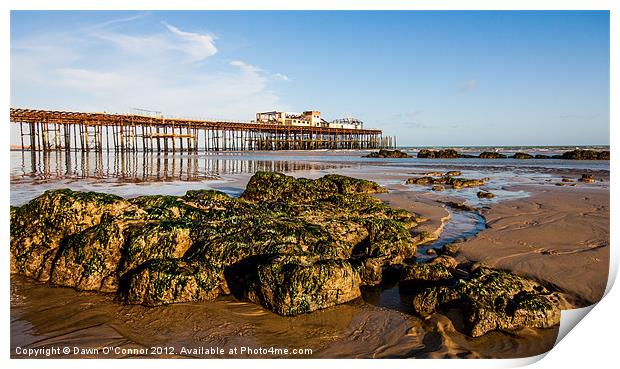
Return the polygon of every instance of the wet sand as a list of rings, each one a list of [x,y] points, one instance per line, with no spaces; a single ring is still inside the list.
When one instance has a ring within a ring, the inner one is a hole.
[[[397,285],[364,289],[361,298],[339,306],[295,317],[281,317],[257,305],[223,297],[213,302],[187,303],[152,308],[122,305],[111,295],[81,292],[66,288],[57,288],[37,283],[22,277],[11,276],[11,357],[17,357],[16,348],[73,347],[101,349],[98,353],[51,357],[264,357],[361,358],[412,357],[478,357],[489,358],[534,356],[552,349],[559,327],[548,329],[525,329],[514,332],[493,332],[476,339],[463,335],[460,314],[456,311],[445,311],[424,322],[411,314],[411,296],[399,292]],[[528,175],[495,167],[479,167],[463,170],[465,177],[491,176],[488,188],[499,195],[494,200],[478,200],[475,195],[477,189],[451,190],[440,193],[401,184],[416,171],[407,166],[379,165],[370,166],[359,164],[337,169],[301,170],[290,174],[314,178],[333,172],[377,181],[390,189],[390,193],[377,196],[392,206],[410,210],[428,219],[421,228],[448,242],[468,238],[461,245],[460,261],[482,261],[493,266],[536,278],[563,293],[566,308],[588,305],[601,298],[606,283],[609,257],[609,171],[595,172],[604,182],[561,187],[553,185],[563,176],[579,177],[585,170],[523,169]],[[293,355],[271,354],[228,354],[228,350],[236,347],[265,348],[311,348],[313,354]],[[222,175],[223,181],[211,186],[237,193],[244,187],[251,174]],[[458,213],[446,206],[446,201],[469,202],[481,214]],[[222,348],[226,353],[213,355],[200,352],[180,353],[182,348]],[[461,169],[457,163],[428,166],[428,171]],[[170,194],[183,194],[188,188],[185,184],[166,188]],[[125,197],[136,189],[119,186],[111,191]],[[174,353],[149,352],[152,346],[171,347]],[[115,347],[122,352],[102,353],[105,347]],[[486,219],[487,229],[479,228],[480,215]],[[14,202],[23,203],[32,190]],[[144,187],[142,193],[156,187]]]
[[[478,234],[478,236],[463,243],[461,249],[463,256],[474,261],[482,261],[490,266],[506,269],[551,283],[574,298],[575,307],[590,305],[600,300],[606,287],[609,267],[610,223],[609,191],[597,188],[554,188],[548,187],[532,191],[531,197],[517,200],[498,203],[483,211],[489,228]]]

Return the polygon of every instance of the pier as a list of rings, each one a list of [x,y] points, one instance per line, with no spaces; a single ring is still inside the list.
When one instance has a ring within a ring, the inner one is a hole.
[[[184,118],[131,114],[91,113],[10,108],[10,122],[19,125],[20,149],[33,151],[130,152],[154,152],[158,153],[228,151],[279,150],[358,149],[394,148],[397,140],[390,136],[384,137],[379,129],[356,129],[306,126],[288,126],[250,122],[188,119]]]

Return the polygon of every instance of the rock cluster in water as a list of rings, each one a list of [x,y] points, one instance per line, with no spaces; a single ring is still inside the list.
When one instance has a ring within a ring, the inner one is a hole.
[[[411,158],[411,156],[404,152],[399,150],[391,150],[381,149],[377,152],[373,152],[366,155],[362,157],[369,158]]]
[[[541,155],[543,154],[532,155],[527,153],[519,152],[509,157],[515,159],[554,159],[577,160],[610,160],[610,151],[598,151],[585,149],[575,149],[577,150],[567,151],[560,155]],[[446,158],[450,159],[455,158],[470,158],[493,159],[501,159],[508,158],[508,156],[497,152],[483,152],[477,156],[473,155],[459,153],[453,149],[445,149],[435,150],[423,149],[418,152],[417,157],[420,158]]]
[[[115,293],[121,302],[151,306],[192,301],[208,301],[226,293],[259,304],[276,313],[287,316],[301,314],[347,302],[361,296],[360,287],[376,285],[389,278],[400,275],[403,287],[416,289],[419,293],[413,303],[417,313],[426,316],[442,306],[462,301],[468,321],[472,322],[472,336],[497,328],[540,327],[555,324],[557,307],[531,282],[506,272],[482,269],[494,279],[488,280],[473,272],[464,280],[454,258],[443,254],[426,264],[414,264],[417,245],[430,239],[428,233],[415,231],[422,219],[407,211],[393,209],[370,195],[387,191],[375,183],[338,175],[328,175],[315,180],[289,177],[278,173],[258,172],[252,177],[240,198],[233,198],[221,192],[210,190],[189,191],[183,196],[143,196],[131,199],[100,193],[65,190],[48,191],[23,206],[11,208],[10,268],[12,274],[20,274],[54,285],[72,287],[79,290]],[[459,252],[445,248],[446,255]]]

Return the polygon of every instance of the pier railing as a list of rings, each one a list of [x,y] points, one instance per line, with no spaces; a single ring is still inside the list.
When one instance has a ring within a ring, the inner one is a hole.
[[[131,114],[90,113],[10,108],[10,122],[19,125],[21,149],[36,151],[125,151],[174,152],[276,150],[353,149],[369,149],[390,148],[394,146],[396,140],[392,137],[384,137],[379,129],[353,129],[303,126],[285,126],[248,122],[217,120],[204,120]]]

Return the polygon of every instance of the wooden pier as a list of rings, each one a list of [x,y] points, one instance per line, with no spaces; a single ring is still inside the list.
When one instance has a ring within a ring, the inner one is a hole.
[[[213,120],[199,120],[143,115],[75,112],[38,110],[10,108],[10,121],[15,124],[19,124],[21,149],[34,151],[135,152],[184,152],[282,150],[353,149],[375,149],[396,147],[395,137],[384,137],[381,130],[373,129],[351,129],[303,126],[289,126]]]

